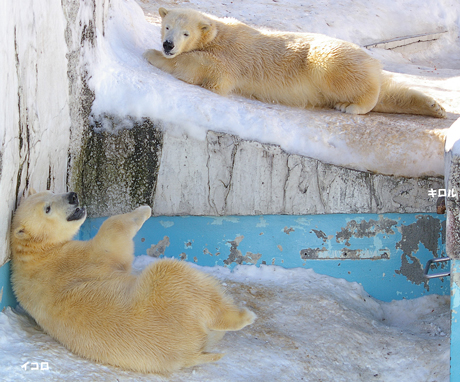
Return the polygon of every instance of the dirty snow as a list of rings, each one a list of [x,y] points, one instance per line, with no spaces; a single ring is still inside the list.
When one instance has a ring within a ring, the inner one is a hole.
[[[254,324],[238,332],[228,332],[215,350],[227,354],[217,363],[202,365],[175,373],[168,378],[123,371],[114,367],[96,364],[75,356],[40,330],[25,316],[8,309],[0,315],[0,381],[32,380],[37,381],[173,381],[178,382],[233,381],[364,381],[406,382],[435,381],[440,382],[449,381],[449,343],[450,323],[449,296],[431,295],[416,299],[384,303],[370,297],[359,284],[317,274],[309,269],[286,269],[275,266],[237,266],[233,272],[223,267],[196,267],[217,277],[238,303],[253,310],[259,317]],[[155,259],[148,256],[136,257],[134,268],[139,271]],[[32,371],[37,366],[46,370]],[[27,362],[25,369],[21,368]]]
[[[402,2],[381,0],[345,0],[340,2],[291,0],[287,3],[258,0],[252,2],[199,0],[183,1],[113,0],[111,15],[103,35],[99,30],[97,49],[86,54],[91,76],[89,83],[96,96],[92,112],[96,119],[106,113],[122,118],[128,115],[135,118],[147,117],[162,122],[164,130],[179,136],[183,134],[202,140],[209,129],[237,135],[244,139],[279,145],[288,152],[315,158],[325,162],[352,168],[405,176],[443,175],[443,148],[446,130],[460,115],[460,50],[459,33],[460,3],[451,1],[413,0]],[[236,96],[222,97],[196,86],[186,84],[151,66],[142,57],[142,53],[149,48],[161,49],[160,22],[157,10],[159,6],[172,7],[190,7],[222,17],[231,16],[256,27],[297,32],[315,32],[337,37],[363,45],[415,34],[445,32],[442,37],[429,48],[407,55],[375,48],[368,52],[384,62],[385,69],[395,72],[395,77],[437,98],[449,113],[447,119],[441,120],[427,117],[373,113],[363,116],[345,115],[333,110],[319,109],[307,110],[263,103]],[[108,130],[113,129],[109,122],[103,125]]]

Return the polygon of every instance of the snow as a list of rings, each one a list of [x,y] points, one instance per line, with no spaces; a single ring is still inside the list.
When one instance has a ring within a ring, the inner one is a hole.
[[[223,267],[201,267],[192,265],[217,277],[237,303],[253,310],[259,316],[255,323],[238,332],[229,332],[217,346],[215,351],[227,353],[219,362],[182,370],[168,377],[127,372],[114,367],[96,364],[75,356],[44,333],[23,313],[8,309],[0,315],[0,381],[32,380],[37,381],[77,380],[82,381],[195,381],[356,381],[415,382],[433,380],[440,382],[449,380],[449,341],[450,323],[449,296],[432,295],[412,300],[403,300],[386,303],[374,299],[367,294],[359,284],[318,274],[308,269],[286,269],[275,266],[238,266],[232,271]],[[155,259],[148,256],[138,256],[133,267],[139,271]],[[31,370],[32,363],[47,366],[49,370]],[[25,371],[20,367],[29,361]]]
[[[114,0],[112,4],[111,16],[107,23],[104,36],[99,32],[97,49],[87,52],[86,57],[91,77],[88,83],[97,96],[93,105],[93,116],[97,119],[106,113],[121,119],[127,116],[138,118],[146,117],[161,122],[163,129],[177,136],[184,134],[203,141],[208,129],[237,135],[244,139],[279,145],[289,153],[299,154],[346,167],[404,176],[443,175],[443,147],[446,130],[460,114],[460,51],[459,34],[460,2],[430,0],[401,2],[383,0],[330,2],[326,1],[307,2],[291,0],[288,7],[279,2],[253,1],[250,6],[242,1],[214,2],[207,0],[185,2],[138,0],[145,12],[132,0]],[[172,7],[191,7],[222,17],[231,16],[256,27],[297,32],[313,32],[326,34],[364,45],[393,38],[424,33],[447,32],[429,48],[409,55],[375,48],[369,52],[384,63],[385,68],[396,73],[395,77],[437,98],[449,112],[447,121],[427,117],[394,115],[374,113],[363,116],[345,115],[333,110],[319,109],[306,110],[249,100],[238,96],[222,97],[199,87],[184,83],[148,64],[141,55],[149,48],[161,49],[159,6]],[[109,121],[102,128],[114,130]]]

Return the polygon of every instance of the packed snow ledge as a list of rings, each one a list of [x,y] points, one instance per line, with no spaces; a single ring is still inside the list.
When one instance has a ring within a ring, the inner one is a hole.
[[[299,154],[344,167],[381,173],[405,176],[442,175],[445,133],[460,114],[460,52],[459,31],[460,3],[444,1],[408,1],[401,4],[381,0],[365,1],[348,0],[335,4],[326,1],[312,2],[291,1],[286,5],[276,2],[257,0],[250,4],[239,1],[214,3],[210,0],[183,2],[169,1],[113,0],[104,35],[99,31],[97,48],[86,53],[90,77],[88,83],[96,96],[92,111],[94,118],[107,114],[120,117],[149,118],[159,123],[170,134],[203,140],[208,130],[233,134],[245,139],[278,145],[288,153]],[[411,44],[409,53],[372,48],[368,52],[383,62],[385,69],[394,73],[397,79],[436,98],[449,113],[446,119],[407,115],[373,113],[356,116],[325,109],[301,109],[263,103],[236,96],[222,97],[199,87],[187,84],[149,65],[141,54],[147,49],[161,49],[160,18],[157,11],[160,6],[169,7],[190,7],[222,17],[232,16],[255,27],[288,31],[321,33],[353,42],[363,46],[400,37],[429,33],[438,33],[440,37],[427,47]],[[114,127],[105,123],[104,128],[110,130]]]

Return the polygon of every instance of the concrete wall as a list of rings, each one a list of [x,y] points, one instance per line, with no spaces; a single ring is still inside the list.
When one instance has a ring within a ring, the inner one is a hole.
[[[142,203],[152,205],[154,215],[205,215],[210,216],[280,214],[390,213],[436,212],[436,198],[429,196],[429,190],[443,188],[443,179],[434,177],[422,178],[410,178],[387,176],[348,169],[324,163],[314,159],[286,153],[277,146],[242,140],[238,137],[209,131],[205,140],[201,141],[183,136],[178,137],[163,132],[148,120],[113,134],[88,127],[82,141],[80,155],[72,167],[71,188],[80,194],[90,217],[106,216],[126,212]]]
[[[38,190],[51,189],[57,192],[66,191],[68,182],[68,170],[72,160],[71,142],[78,139],[91,104],[91,96],[84,87],[81,61],[83,46],[94,43],[96,26],[103,32],[103,21],[108,9],[108,0],[77,2],[69,0],[50,0],[44,1],[22,0],[18,1],[2,1],[0,7],[0,49],[0,73],[2,86],[0,92],[0,200],[0,265],[6,261],[9,253],[8,242],[8,231],[12,213],[24,191],[31,187]]]
[[[459,195],[460,189],[460,118],[452,126],[446,140],[445,167],[445,188],[447,191],[446,203],[447,225],[446,250],[449,257],[453,259],[460,260],[460,199]]]
[[[435,199],[428,196],[428,189],[433,188],[441,188],[442,178],[428,178],[420,179],[386,176],[353,170],[323,163],[317,160],[287,153],[276,146],[241,140],[237,137],[219,133],[209,132],[205,141],[198,141],[184,137],[176,138],[165,133],[160,167],[154,201],[154,214],[181,215],[188,214],[225,215],[292,214],[422,212],[435,212]]]
[[[460,118],[452,126],[446,140],[445,155],[445,188],[447,192],[446,203],[446,249],[447,255],[450,259],[450,278],[451,300],[451,359],[450,363],[451,381],[460,381],[460,278],[460,173]]]

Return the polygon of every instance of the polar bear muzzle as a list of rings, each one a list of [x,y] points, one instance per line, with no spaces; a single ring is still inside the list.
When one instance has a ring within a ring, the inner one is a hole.
[[[172,48],[173,50],[175,46],[173,42],[169,40],[165,40],[163,44],[163,49],[165,54],[168,55],[172,55],[171,50],[172,52]]]
[[[70,205],[74,205],[75,209],[72,214],[67,217],[67,221],[72,221],[79,220],[85,216],[86,215],[86,211],[84,207],[79,208],[79,204],[78,195],[74,192],[70,192],[67,196],[68,202]]]

